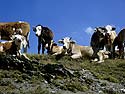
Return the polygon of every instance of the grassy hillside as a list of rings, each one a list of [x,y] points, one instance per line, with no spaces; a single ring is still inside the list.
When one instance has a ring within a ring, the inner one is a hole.
[[[91,62],[87,59],[82,59],[84,58],[74,60],[67,56],[62,57],[58,58],[54,56],[47,55],[27,54],[31,61],[20,58],[11,56],[6,56],[0,55],[0,94],[98,94],[124,94],[125,92],[125,60],[120,59],[112,60],[111,59],[105,60],[105,62],[100,64],[92,62]]]
[[[38,60],[40,63],[49,64],[47,63],[52,64],[61,64],[65,66],[67,68],[73,70],[71,69],[75,70],[86,69],[91,71],[97,78],[107,80],[112,82],[116,82],[125,83],[125,60],[121,59],[117,59],[113,60],[114,59],[108,59],[104,61],[106,62],[99,64],[95,62],[91,62],[87,59],[82,59],[84,58],[74,60],[67,56],[63,57],[58,60],[56,60],[55,56],[43,55],[45,56],[39,55],[28,55],[29,58],[32,59]]]

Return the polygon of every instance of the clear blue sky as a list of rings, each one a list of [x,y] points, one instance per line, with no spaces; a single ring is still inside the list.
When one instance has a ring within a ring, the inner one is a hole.
[[[56,42],[60,39],[67,36],[71,37],[75,40],[76,40],[78,44],[83,45],[89,45],[90,43],[91,33],[93,28],[99,26],[104,26],[108,24],[116,26],[117,30],[116,29],[117,34],[121,29],[125,27],[125,0],[0,0],[0,22],[5,22],[24,21],[29,22],[31,27],[30,34],[30,49],[28,49],[28,53],[37,53],[37,38],[32,30],[32,26],[36,26],[37,24],[41,24],[50,28],[54,33],[54,39]]]

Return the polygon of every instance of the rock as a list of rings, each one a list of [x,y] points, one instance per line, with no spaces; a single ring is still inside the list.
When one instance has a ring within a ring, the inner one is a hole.
[[[0,71],[0,94],[20,94],[19,92],[26,94],[33,92],[33,94],[34,94],[37,92],[39,94],[41,91],[41,94],[50,94],[74,94],[124,94],[125,92],[125,87],[123,82],[123,84],[110,82],[109,81],[97,79],[89,70],[81,69],[77,70],[73,70],[65,68],[62,64],[42,64],[38,62],[40,61],[26,59],[24,55],[23,59],[22,57],[20,57],[9,55],[0,55],[0,69],[3,69],[1,70]],[[8,87],[10,86],[12,87],[7,91],[6,92],[7,88],[4,87]],[[10,73],[15,71],[17,71],[16,70],[20,71],[12,74]],[[10,89],[13,91],[9,92]],[[1,89],[2,87],[2,91]]]
[[[59,64],[49,64],[41,66],[40,71],[43,73],[47,73],[53,75],[57,76],[55,75],[66,76],[73,76],[72,72],[71,74],[70,72],[70,70],[69,72],[66,68],[65,69],[63,65]]]
[[[17,69],[21,71],[30,70],[32,70],[33,67],[31,61],[28,60],[23,58],[11,55],[2,55],[1,57],[0,55],[0,60],[1,60],[0,64],[0,68],[3,69]]]

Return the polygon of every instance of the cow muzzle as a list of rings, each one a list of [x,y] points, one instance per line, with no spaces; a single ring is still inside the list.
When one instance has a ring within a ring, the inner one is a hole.
[[[37,36],[38,36],[38,34],[34,34]]]
[[[66,46],[63,46],[63,49],[66,49]]]

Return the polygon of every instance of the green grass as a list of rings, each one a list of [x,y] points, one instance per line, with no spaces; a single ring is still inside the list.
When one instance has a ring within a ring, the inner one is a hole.
[[[125,82],[125,60],[121,60],[119,59],[117,60],[105,60],[105,62],[100,64],[94,63],[85,62],[81,64],[82,68],[84,68],[90,70],[97,78],[107,80],[111,82],[117,82],[115,83],[120,82]]]
[[[95,76],[96,77],[99,79],[107,80],[113,82],[118,83],[116,82],[125,83],[125,60],[121,59],[114,59],[116,60],[109,59],[104,61],[106,62],[99,64],[95,62],[91,62],[87,59],[78,59],[74,60],[67,56],[65,56],[58,60],[55,59],[55,56],[45,55],[28,55],[29,58],[34,60],[38,60],[40,63],[49,64],[47,63],[54,64],[58,63],[64,65],[66,68],[74,70],[86,69],[91,71]]]
[[[105,80],[116,83],[125,83],[125,60],[119,59],[114,60],[110,59],[104,61],[106,62],[99,64],[95,62],[91,62],[87,59],[82,59],[84,58],[74,60],[69,57],[70,56],[65,56],[57,60],[55,56],[47,55],[29,54],[26,55],[33,61],[39,62],[36,64],[34,63],[33,65],[36,70],[38,70],[36,74],[31,76],[30,74],[25,73],[18,70],[8,70],[0,69],[0,91],[3,90],[8,92],[11,94],[13,93],[15,87],[13,86],[12,82],[14,81],[15,83],[24,83],[26,80],[29,84],[40,85],[42,81],[43,83],[44,81],[44,77],[41,75],[39,70],[38,67],[43,64],[61,64],[68,69],[76,71],[79,70],[83,69],[90,70],[96,78],[100,79]],[[58,76],[50,83],[56,87],[59,87],[64,90],[68,90],[73,92],[82,91],[88,91],[90,87],[89,87],[92,82],[93,84],[93,80],[88,78],[84,79],[86,81],[83,83],[81,83],[77,77],[81,76],[80,75],[79,73],[75,73],[75,77],[70,78],[70,77],[63,78],[62,76]],[[25,93],[24,92],[22,89],[22,94],[43,94],[50,94],[50,92],[46,89],[39,86],[33,91],[35,92],[32,92],[32,90]],[[6,81],[2,80],[5,78],[11,78],[12,81]],[[105,86],[106,84],[107,83],[102,83],[101,86]],[[61,84],[62,83],[61,80],[65,81],[63,82],[65,83]],[[20,91],[21,93],[21,90]]]

